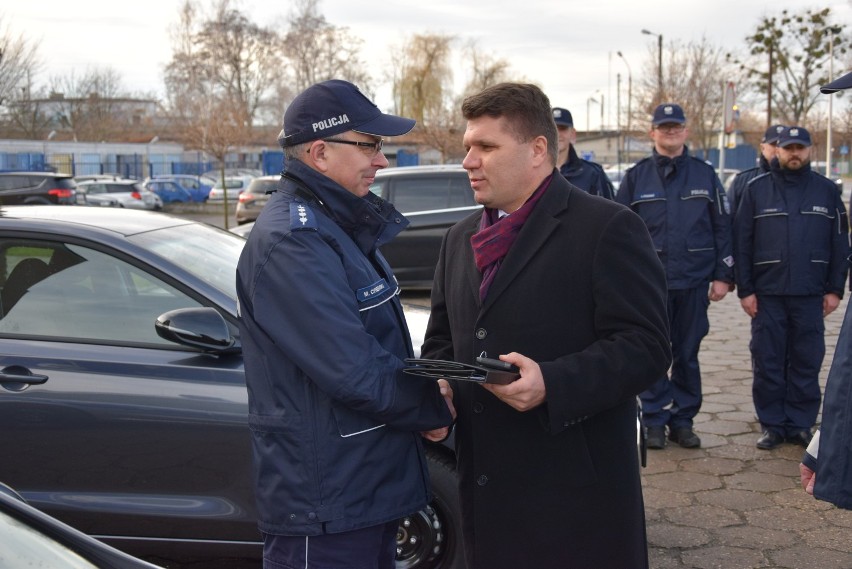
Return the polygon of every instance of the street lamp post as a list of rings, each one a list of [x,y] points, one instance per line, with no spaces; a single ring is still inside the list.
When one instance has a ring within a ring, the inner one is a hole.
[[[658,99],[657,103],[663,103],[663,38],[662,34],[658,34],[642,28],[641,33],[647,35],[657,36],[658,42]]]
[[[591,132],[590,123],[590,103],[603,104],[602,101],[598,101],[596,97],[590,95],[587,99],[586,127],[587,134]],[[602,108],[601,113],[602,121],[603,119],[603,110]]]
[[[43,165],[44,171],[48,171],[47,150],[48,142],[54,138],[57,133],[55,130],[52,130],[47,136],[43,144]]]
[[[626,125],[627,138],[630,136],[631,128],[631,120],[632,110],[631,106],[632,98],[632,74],[631,69],[626,59],[620,50],[616,53],[626,65],[628,72],[627,116]],[[629,153],[629,144],[628,146],[628,155]]]

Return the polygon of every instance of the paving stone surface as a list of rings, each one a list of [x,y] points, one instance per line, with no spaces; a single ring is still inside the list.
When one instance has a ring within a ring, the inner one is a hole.
[[[642,472],[651,567],[655,569],[852,569],[852,511],[842,510],[805,494],[799,483],[798,467],[804,448],[788,444],[767,452],[755,448],[760,432],[751,397],[750,324],[735,295],[728,295],[722,302],[712,304],[709,311],[711,325],[700,354],[705,401],[693,427],[703,441],[700,449],[683,449],[669,441],[665,449],[648,451],[647,466]],[[846,305],[846,298],[836,312],[826,318],[826,355],[819,381],[824,386]]]

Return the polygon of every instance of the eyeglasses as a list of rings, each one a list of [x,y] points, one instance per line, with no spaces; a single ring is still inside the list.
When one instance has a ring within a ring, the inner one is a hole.
[[[381,139],[373,142],[355,141],[340,139],[334,139],[330,138],[328,139],[321,139],[325,142],[354,145],[365,149],[367,148],[371,149],[370,156],[373,157],[377,155],[383,148],[383,140]]]
[[[681,124],[673,123],[668,123],[655,126],[655,130],[672,133],[677,133],[681,132],[685,129],[685,125]]]

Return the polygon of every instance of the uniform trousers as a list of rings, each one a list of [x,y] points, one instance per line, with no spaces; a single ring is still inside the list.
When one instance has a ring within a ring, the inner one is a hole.
[[[264,534],[263,569],[395,569],[396,537],[399,525],[397,520],[386,524],[339,533],[313,536],[288,536],[269,534]]]
[[[694,418],[701,407],[702,399],[701,378],[698,357],[701,341],[709,331],[709,322],[707,312],[709,302],[707,284],[698,287],[687,289],[669,290],[667,295],[671,345],[673,358],[670,377],[664,376],[647,390],[640,394],[645,425],[651,427],[668,425],[673,429],[688,427],[692,428]]]
[[[821,394],[818,378],[825,352],[823,309],[823,296],[782,296],[757,294],[757,313],[752,322],[752,336],[750,344],[753,368],[753,399],[758,418],[764,430],[772,431],[784,437],[789,437],[814,426],[819,410]]]

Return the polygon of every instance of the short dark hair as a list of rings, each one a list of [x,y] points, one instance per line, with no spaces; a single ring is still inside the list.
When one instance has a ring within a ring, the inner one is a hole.
[[[486,88],[477,94],[467,97],[462,104],[462,112],[465,119],[469,120],[485,116],[494,118],[505,117],[520,142],[527,142],[539,136],[544,136],[548,145],[548,152],[555,166],[557,157],[557,131],[549,99],[539,87],[532,84],[510,83],[501,83]]]

